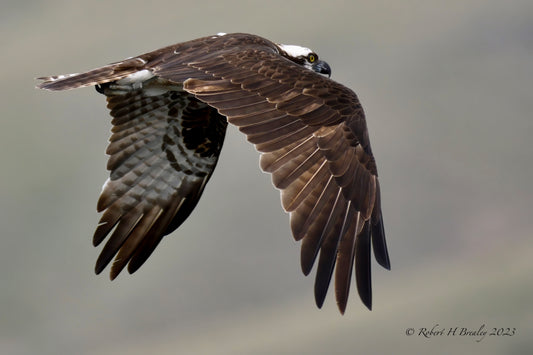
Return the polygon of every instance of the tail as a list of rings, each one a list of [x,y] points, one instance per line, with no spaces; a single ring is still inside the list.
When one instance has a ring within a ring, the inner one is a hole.
[[[119,80],[145,68],[146,62],[143,58],[135,57],[119,62],[110,64],[84,73],[80,73],[43,77],[38,78],[36,79],[44,81],[36,86],[39,88],[54,91],[58,91],[91,86],[102,84]]]

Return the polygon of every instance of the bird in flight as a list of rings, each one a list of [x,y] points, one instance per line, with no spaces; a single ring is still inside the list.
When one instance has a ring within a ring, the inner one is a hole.
[[[112,134],[107,148],[109,177],[103,187],[97,206],[102,215],[93,237],[93,244],[97,246],[108,237],[94,268],[98,275],[113,260],[110,275],[112,280],[126,267],[131,274],[145,262],[163,238],[181,225],[194,209],[216,165],[223,143],[228,122],[239,128],[260,153],[260,168],[272,175],[273,185],[280,190],[282,207],[290,214],[290,225],[294,238],[301,241],[301,266],[304,274],[308,276],[318,256],[314,291],[317,307],[321,308],[334,273],[336,302],[342,314],[346,308],[353,268],[359,295],[363,303],[371,310],[371,248],[378,263],[390,270],[380,203],[380,188],[375,160],[372,153],[364,113],[356,94],[348,88],[330,79],[331,69],[316,53],[305,47],[277,44],[259,36],[241,33],[219,34],[173,45],[82,73],[42,77],[38,88],[56,91],[92,86],[106,97],[112,120]]]

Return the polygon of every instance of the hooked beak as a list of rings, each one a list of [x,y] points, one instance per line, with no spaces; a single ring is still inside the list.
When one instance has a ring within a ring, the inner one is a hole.
[[[331,68],[325,61],[319,60],[312,64],[312,70],[320,74],[327,74],[329,78],[330,76],[331,78]]]

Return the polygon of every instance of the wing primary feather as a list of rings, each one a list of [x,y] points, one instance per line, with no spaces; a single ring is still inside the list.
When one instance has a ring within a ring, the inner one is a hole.
[[[347,203],[340,190],[337,195],[335,203],[323,232],[325,236],[320,238],[323,240],[320,250],[319,262],[316,275],[315,284],[315,299],[318,309],[322,307],[329,285],[335,264],[338,245],[340,238],[340,233],[344,226],[343,221],[346,213]]]
[[[374,223],[372,220],[372,243],[375,257],[377,262],[386,269],[390,271],[391,267],[387,247],[386,245],[385,234],[383,226],[383,219],[380,215],[378,222]]]
[[[146,214],[142,218],[119,250],[112,265],[110,275],[111,280],[115,279],[130,260],[132,255],[145,236],[148,231],[157,220],[163,211],[159,206],[155,206]]]
[[[294,191],[291,193],[292,197],[289,202],[283,199],[283,206],[286,211],[292,211],[296,209],[315,189],[318,186],[325,180],[327,180],[327,176],[328,170],[326,161],[323,161],[322,163],[305,184],[299,191]]]
[[[335,293],[338,307],[341,313],[344,314],[348,299],[354,260],[356,234],[358,229],[357,226],[360,220],[360,212],[359,214],[350,203],[347,211],[341,238],[338,249],[335,271]]]
[[[325,174],[327,176],[315,177],[316,181],[312,183],[313,187],[306,196],[303,197],[303,200],[295,210],[290,212],[290,223],[292,234],[296,241],[301,240],[311,230],[309,227],[311,223],[309,220],[310,215],[314,212],[316,206],[321,203],[320,199],[329,181],[330,177]],[[314,218],[312,222],[317,222]]]
[[[94,233],[93,238],[93,246],[98,246],[105,238],[108,234],[113,228],[120,219],[122,215],[122,211],[118,208],[111,208],[106,210],[102,216]]]
[[[317,147],[317,149],[306,157],[303,161],[294,159],[293,161],[289,163],[285,166],[277,170],[273,175],[273,183],[277,188],[282,189],[286,189],[296,180],[301,177],[305,173],[309,171],[315,170],[326,161],[320,154],[320,152]]]
[[[371,272],[371,262],[370,255],[371,251],[369,222],[368,221],[364,224],[363,229],[357,237],[355,249],[356,253],[355,258],[356,282],[359,295],[362,301],[370,311],[372,307]]]
[[[163,237],[165,235],[169,233],[183,222],[194,208],[197,202],[194,198],[179,198],[176,196],[168,207],[160,217],[158,223],[153,225],[147,233],[131,258],[128,265],[128,272],[131,274],[138,270],[153,252]],[[171,227],[169,229],[169,223],[174,222],[175,228]],[[174,221],[175,218],[179,216],[178,220]],[[177,214],[179,210],[181,213]]]
[[[95,267],[95,273],[99,275],[103,270],[116,254],[125,241],[128,236],[138,223],[142,217],[142,214],[137,209],[133,209],[121,218],[113,233],[104,247],[97,260]]]
[[[371,224],[372,244],[375,257],[378,263],[386,269],[390,271],[391,266],[386,243],[383,219],[382,213],[380,209],[381,208],[380,197],[380,190],[379,181],[376,177],[375,182],[375,198],[374,207],[371,218]]]
[[[312,268],[321,245],[325,233],[324,231],[327,225],[330,215],[339,192],[340,192],[331,176],[326,186],[314,207],[303,224],[296,225],[295,223],[291,223],[291,228],[296,239],[303,238],[301,249],[301,267],[304,275],[308,275]]]

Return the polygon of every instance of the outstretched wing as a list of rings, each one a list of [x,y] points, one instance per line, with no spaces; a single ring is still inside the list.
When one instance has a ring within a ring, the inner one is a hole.
[[[335,288],[339,309],[344,312],[347,302],[352,271],[355,262],[358,291],[365,305],[371,308],[370,250],[372,241],[377,261],[386,268],[390,268],[384,233],[380,202],[380,190],[375,161],[371,151],[364,113],[357,97],[350,89],[304,68],[280,56],[269,48],[255,47],[236,51],[222,51],[216,55],[211,52],[185,64],[179,56],[170,56],[153,66],[153,73],[170,81],[184,83],[184,89],[215,108],[242,131],[261,153],[261,166],[264,171],[272,173],[274,185],[281,190],[282,206],[290,213],[293,235],[298,240],[302,239],[301,261],[303,272],[307,275],[311,270],[317,256],[320,251],[315,286],[315,296],[318,307],[322,306],[336,263]]]
[[[129,272],[136,271],[149,256],[163,236],[173,231],[187,218],[197,203],[215,167],[223,141],[227,122],[215,110],[183,91],[169,91],[156,96],[148,96],[145,90],[139,89],[124,95],[108,95],[108,107],[111,111],[113,128],[107,152],[110,156],[107,167],[112,172],[104,187],[97,206],[99,212],[104,211],[92,241],[96,247],[112,232],[96,263],[96,273],[100,273],[116,255],[111,271],[111,279],[115,278],[127,263]]]
[[[183,85],[183,89],[214,108],[242,131],[261,153],[261,168],[272,174],[274,185],[281,190],[282,206],[290,213],[291,227],[294,237],[302,242],[301,262],[303,272],[308,275],[319,253],[314,295],[318,306],[322,306],[334,269],[336,298],[340,311],[344,312],[347,302],[352,271],[355,264],[357,285],[361,300],[371,308],[370,250],[372,244],[377,261],[386,268],[390,268],[381,212],[379,183],[376,166],[371,150],[363,111],[356,95],[349,89],[280,56],[276,45],[260,37],[245,34],[208,37],[171,46],[73,77],[46,78],[40,87],[55,90],[126,80],[127,85],[141,88],[144,83],[161,80],[171,85]],[[200,159],[205,168],[202,176],[187,174],[178,157],[184,152],[171,150],[179,169],[172,165],[168,154],[154,146],[154,152],[147,155],[153,158],[154,166],[144,166],[151,161],[143,154],[145,146],[150,146],[150,138],[133,139],[129,150],[117,149],[117,156],[124,154],[137,160],[139,164],[123,163],[125,172],[116,174],[120,183],[112,184],[114,171],[114,150],[110,148],[111,182],[105,186],[102,201],[98,209],[107,209],[95,234],[95,243],[101,241],[114,225],[118,224],[102,254],[99,271],[119,249],[114,275],[118,273],[130,255],[129,271],[133,271],[146,259],[163,235],[177,227],[188,215],[194,206],[217,160]],[[148,94],[134,91],[131,99],[123,95],[108,100],[115,121],[131,122],[131,135],[137,138],[149,103],[157,106],[173,95],[163,86]],[[163,123],[169,116],[169,105],[164,108],[154,108],[154,121],[161,125],[156,131],[160,140],[167,142],[165,134],[177,127],[175,123]],[[169,185],[176,195],[162,194],[160,188],[145,188],[143,178],[163,177],[151,186]],[[163,207],[148,201],[159,200],[161,195],[169,206],[163,223],[159,223]],[[131,117],[120,119],[125,111],[137,112]],[[160,227],[171,220],[177,221],[168,228]],[[170,136],[172,143],[179,141],[179,135]]]

